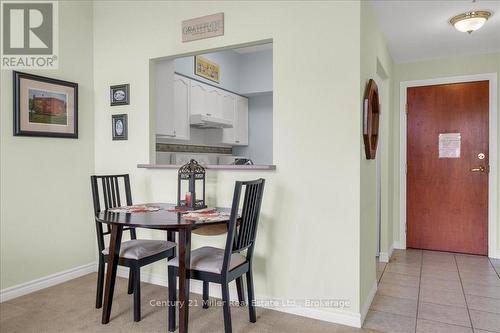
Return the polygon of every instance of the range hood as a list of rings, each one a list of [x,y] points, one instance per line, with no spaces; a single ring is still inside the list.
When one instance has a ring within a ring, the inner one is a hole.
[[[233,126],[232,122],[229,120],[208,115],[204,114],[195,114],[190,116],[190,125],[194,127],[203,128],[232,128]]]

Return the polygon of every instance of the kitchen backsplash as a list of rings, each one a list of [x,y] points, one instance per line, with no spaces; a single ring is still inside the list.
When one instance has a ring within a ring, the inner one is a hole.
[[[180,152],[193,153],[216,154],[227,154],[232,155],[232,147],[212,146],[196,145],[180,144],[176,144],[156,143],[156,152]]]

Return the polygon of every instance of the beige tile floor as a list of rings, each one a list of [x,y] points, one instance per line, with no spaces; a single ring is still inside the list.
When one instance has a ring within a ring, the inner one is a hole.
[[[413,250],[395,252],[389,264],[378,263],[377,270],[379,289],[368,314],[363,330],[292,315],[267,309],[257,308],[258,323],[249,323],[247,308],[232,307],[233,332],[283,333],[378,332],[442,332],[451,333],[456,332],[473,333],[500,332],[500,280],[498,274],[500,270],[500,262],[483,257]],[[0,332],[62,332],[66,333],[87,332],[166,332],[167,317],[165,308],[149,306],[147,301],[168,293],[165,287],[142,283],[142,321],[138,323],[132,321],[132,297],[126,293],[127,280],[118,278],[110,325],[100,325],[101,311],[94,308],[96,274],[86,276],[18,298],[0,304]],[[215,307],[205,310],[195,306],[190,312],[190,332],[223,332],[222,310]],[[200,296],[193,293],[192,298],[199,300]]]
[[[479,256],[417,250],[396,250],[389,263],[377,263],[378,290],[365,321],[364,327],[386,332],[441,333],[474,333],[500,332],[500,261]]]

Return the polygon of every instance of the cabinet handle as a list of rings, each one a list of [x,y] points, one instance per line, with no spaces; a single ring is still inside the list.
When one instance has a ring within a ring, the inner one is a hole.
[[[211,113],[206,113],[207,116],[211,116]]]
[[[234,142],[238,143],[241,141],[237,140]]]

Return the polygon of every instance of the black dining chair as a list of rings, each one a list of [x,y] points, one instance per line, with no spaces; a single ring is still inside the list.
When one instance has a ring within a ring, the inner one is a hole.
[[[256,315],[254,303],[254,291],[252,271],[252,261],[257,229],[265,181],[264,178],[252,181],[237,181],[235,185],[232,207],[229,223],[225,249],[210,247],[202,247],[192,251],[189,274],[190,279],[203,280],[203,307],[208,308],[209,282],[221,284],[223,305],[224,323],[224,329],[226,333],[232,332],[229,291],[229,282],[236,280],[238,295],[240,306],[245,304],[242,277],[246,275],[248,298],[249,318],[252,323],[256,322]],[[175,331],[176,322],[175,318],[177,297],[176,292],[176,279],[178,275],[178,258],[169,261],[168,273],[169,309],[169,331]],[[240,199],[243,194],[243,207],[239,218]],[[241,254],[246,250],[246,255]]]
[[[130,240],[121,242],[119,265],[129,267],[128,294],[133,294],[134,310],[134,321],[141,321],[140,288],[140,268],[144,266],[163,259],[175,257],[175,243],[171,241],[174,234],[168,233],[168,241],[158,240],[137,239],[135,228],[123,228],[130,231]],[[105,209],[120,207],[123,194],[125,198],[125,204],[128,206],[132,205],[132,199],[130,185],[130,179],[128,174],[122,175],[111,175],[91,176],[91,183],[95,216],[101,211],[101,198],[103,201]],[[104,273],[105,264],[108,258],[109,248],[105,246],[104,236],[110,235],[110,228],[108,224],[105,232],[103,225],[96,220],[98,251],[99,258],[96,301],[96,308],[102,308]]]

